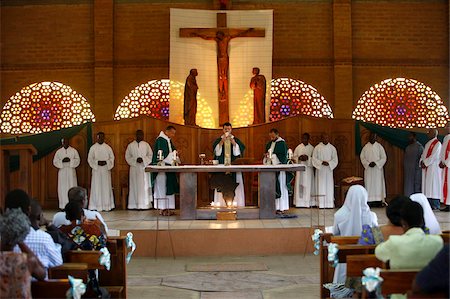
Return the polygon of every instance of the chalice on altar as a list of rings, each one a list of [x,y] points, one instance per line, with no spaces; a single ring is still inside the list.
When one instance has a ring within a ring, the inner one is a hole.
[[[200,161],[200,165],[204,165],[205,163],[204,161],[206,157],[206,154],[202,153],[200,154],[199,155]]]

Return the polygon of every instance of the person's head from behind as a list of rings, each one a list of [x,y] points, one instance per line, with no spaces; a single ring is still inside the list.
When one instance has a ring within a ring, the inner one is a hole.
[[[15,189],[7,193],[5,197],[5,210],[8,209],[15,209],[20,208],[24,214],[28,216],[30,213],[30,198],[27,193],[23,190],[19,189]]]
[[[42,208],[38,200],[37,200],[33,198],[33,199],[30,200],[30,213],[29,217],[32,224],[33,225],[40,225],[40,223],[42,216]]]
[[[275,141],[277,140],[279,136],[279,132],[276,128],[272,128],[269,133],[269,138],[270,136],[271,141]]]
[[[350,210],[364,206],[367,206],[366,208],[368,208],[367,201],[368,201],[368,195],[367,191],[363,186],[359,185],[354,185],[349,188],[345,198],[344,205],[346,207]]]
[[[424,219],[423,215],[424,215],[422,206],[418,203],[413,201],[406,201],[401,210],[401,220],[402,226],[405,232],[412,228],[423,228],[424,224]]]
[[[401,217],[401,212],[402,208],[406,202],[411,201],[409,197],[404,196],[400,195],[391,200],[386,208],[386,215],[392,225],[401,227],[402,226]]]
[[[232,130],[232,124],[228,122],[225,122],[223,125],[223,133],[225,134],[229,133],[227,134],[231,134]]]
[[[302,142],[305,146],[308,145],[310,138],[310,134],[308,133],[303,133],[302,136]]]
[[[4,214],[0,216],[0,224],[1,246],[1,251],[12,251],[15,246],[19,243],[24,241],[30,230],[30,222],[28,217],[22,212],[20,208],[7,209]]]
[[[79,202],[73,201],[66,203],[65,209],[66,215],[66,219],[72,222],[75,221],[79,220],[81,221],[84,215],[82,206],[81,206]]]
[[[408,136],[408,142],[411,144],[415,143],[417,139],[416,138],[416,133],[412,132],[410,132]]]
[[[176,128],[174,126],[168,125],[170,126],[167,126],[165,130],[165,134],[170,138],[176,137],[175,136],[176,132]]]
[[[87,191],[86,189],[82,187],[77,186],[69,189],[68,194],[69,203],[71,201],[73,201],[78,202],[81,206],[83,208],[87,208],[87,202],[88,204],[87,195]]]

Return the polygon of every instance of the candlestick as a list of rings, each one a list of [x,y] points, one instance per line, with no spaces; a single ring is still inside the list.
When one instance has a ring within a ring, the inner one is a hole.
[[[161,161],[163,160],[163,151],[162,150],[158,150],[158,160]]]

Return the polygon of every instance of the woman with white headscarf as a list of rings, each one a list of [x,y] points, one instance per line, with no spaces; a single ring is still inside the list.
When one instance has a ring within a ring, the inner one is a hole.
[[[424,194],[421,193],[417,193],[410,196],[411,200],[416,202],[418,203],[422,206],[424,214],[425,227],[429,229],[429,233],[432,234],[441,234],[441,231],[440,226],[436,218],[436,217],[431,208],[429,202],[427,198]]]
[[[375,213],[370,211],[368,204],[368,194],[365,188],[359,185],[355,185],[350,187],[346,196],[343,206],[335,213],[333,229],[333,235],[344,236],[360,236],[361,234],[363,225],[376,226],[378,225],[377,217]],[[344,284],[346,280],[346,263],[339,263],[335,269],[333,283],[332,287],[329,285],[331,296],[335,298],[341,298],[349,296],[353,291],[339,284]],[[348,294],[346,290],[350,290]]]

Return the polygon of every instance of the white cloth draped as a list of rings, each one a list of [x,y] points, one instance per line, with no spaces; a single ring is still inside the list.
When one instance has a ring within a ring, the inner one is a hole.
[[[90,149],[88,155],[88,162],[92,170],[91,188],[90,193],[89,210],[108,211],[114,208],[114,198],[112,190],[111,170],[114,166],[114,154],[112,148],[105,143],[101,144],[95,143]],[[98,161],[106,161],[107,164],[103,166],[98,165]]]
[[[384,175],[384,166],[387,159],[385,151],[383,147],[380,143],[376,142],[373,144],[369,142],[364,146],[361,152],[360,156],[361,162],[365,170],[364,173],[364,179],[365,187],[368,193],[368,201],[371,202],[380,201],[384,201],[386,196],[385,180]],[[376,165],[374,167],[370,167],[369,164],[374,161]]]
[[[77,182],[76,167],[78,167],[80,163],[80,158],[77,150],[70,146],[66,149],[63,147],[57,150],[53,159],[53,165],[60,170],[58,170],[58,190],[59,208],[63,210],[68,201],[68,190],[73,187],[77,186]],[[62,160],[67,157],[71,160],[68,162],[62,162]]]
[[[315,185],[316,191],[315,193],[318,198],[319,204],[319,208],[334,208],[334,185],[333,170],[337,167],[338,163],[338,159],[337,152],[335,147],[329,143],[325,145],[321,142],[314,148],[312,160],[312,165],[316,168],[315,179]],[[328,166],[322,165],[324,161],[328,162],[330,164]]]
[[[125,154],[125,158],[130,167],[129,176],[129,186],[128,205],[128,209],[148,209],[152,207],[151,201],[153,201],[152,190],[149,179],[149,175],[145,171],[145,167],[151,163],[153,154],[151,147],[147,142],[143,141],[138,142],[135,140],[128,145]],[[138,158],[142,158],[143,162],[138,164],[137,160]]]
[[[299,172],[298,170],[296,173],[295,185],[294,194],[294,205],[297,207],[310,207],[311,204],[316,206],[315,200],[312,200],[311,196],[314,189],[314,168],[312,164],[312,157],[314,148],[311,144],[305,145],[301,142],[296,148],[294,152],[293,157],[297,164],[305,166],[305,171]],[[308,161],[300,161],[299,157],[303,155],[308,155]]]
[[[430,205],[429,202],[424,194],[420,193],[417,193],[410,196],[411,200],[416,202],[420,204],[423,207],[425,225],[429,230],[431,235],[432,234],[441,234],[441,229],[436,217],[432,210]]]
[[[434,138],[429,141],[426,144],[419,163],[424,161],[426,168],[422,169],[422,192],[427,198],[440,199],[442,192],[442,171],[440,167],[439,168],[440,159],[441,143],[438,141],[434,147],[429,157],[426,156],[432,144],[436,138]]]

